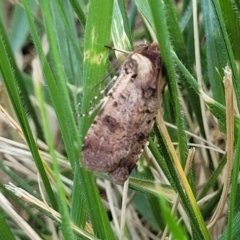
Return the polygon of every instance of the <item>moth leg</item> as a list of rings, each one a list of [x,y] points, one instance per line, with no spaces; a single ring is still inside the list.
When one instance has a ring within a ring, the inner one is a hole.
[[[109,89],[111,89],[113,85],[114,85],[118,78],[117,76],[114,76],[107,84],[104,89],[103,89],[105,93],[109,92]]]
[[[100,95],[100,98],[103,94],[107,95],[107,93],[112,86],[116,81],[117,80],[117,76],[114,76],[106,85],[94,98],[93,100],[97,100],[99,97]],[[90,104],[91,107],[93,101],[91,101]]]
[[[98,95],[96,95],[90,103],[89,106],[90,104],[90,109],[88,113],[86,114],[87,113],[83,114],[85,113],[80,114],[80,117],[89,117],[104,103],[106,99],[106,97],[105,97],[98,102],[100,103],[97,103],[93,108],[92,106],[94,101],[98,99],[99,97],[100,96],[107,92],[109,88],[111,88],[111,84],[114,84],[116,82],[117,78],[115,75],[112,80],[108,82],[106,86],[105,85],[104,89],[99,92]],[[110,91],[108,92],[109,94],[110,92]],[[80,103],[79,104],[80,106]]]
[[[90,110],[88,114],[88,116],[91,116],[102,104],[106,101],[106,97],[105,97],[99,101],[99,103],[92,108]]]

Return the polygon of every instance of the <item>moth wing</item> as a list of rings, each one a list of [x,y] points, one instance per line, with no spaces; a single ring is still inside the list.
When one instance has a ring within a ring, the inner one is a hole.
[[[113,87],[110,91],[104,104],[89,130],[82,149],[83,160],[87,169],[94,171],[104,172],[108,172],[111,178],[118,183],[122,183],[127,179],[140,155],[146,143],[153,124],[154,119],[160,106],[159,102],[158,93],[159,88],[158,83],[159,79],[160,59],[158,49],[154,46],[156,50],[153,57],[147,50],[144,54],[134,54],[129,60],[124,63],[121,73]]]
[[[89,170],[103,172],[109,172],[118,167],[120,159],[127,155],[130,150],[126,143],[128,136],[126,133],[127,127],[126,123],[127,121],[123,115],[126,114],[122,112],[124,107],[124,102],[123,95],[119,99],[119,92],[126,92],[124,86],[127,86],[133,74],[127,74],[121,73],[117,81],[114,85],[106,100],[98,114],[94,120],[87,134],[82,150],[82,155],[85,166]],[[121,83],[121,91],[119,88],[119,83]]]

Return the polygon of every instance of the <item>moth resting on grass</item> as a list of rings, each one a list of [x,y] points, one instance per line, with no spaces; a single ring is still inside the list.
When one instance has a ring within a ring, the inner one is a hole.
[[[83,162],[86,168],[91,171],[104,172],[108,173],[112,180],[118,184],[123,184],[129,176],[137,161],[143,151],[150,133],[157,113],[160,108],[161,100],[165,84],[163,76],[163,71],[162,62],[158,46],[155,42],[132,54],[123,64],[118,77],[115,83],[108,93],[97,116],[95,118],[85,138],[82,149]]]

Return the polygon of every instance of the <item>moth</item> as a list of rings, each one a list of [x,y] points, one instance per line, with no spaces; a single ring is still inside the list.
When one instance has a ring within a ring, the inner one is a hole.
[[[165,83],[163,75],[163,67],[160,52],[157,44],[153,43],[134,53],[123,63],[116,81],[107,94],[99,112],[88,131],[82,146],[82,154],[83,162],[86,168],[91,171],[103,172],[108,173],[111,179],[118,184],[123,184],[129,176],[135,166],[138,159],[141,155],[146,144],[154,122],[157,113],[160,108],[162,95],[164,89]]]

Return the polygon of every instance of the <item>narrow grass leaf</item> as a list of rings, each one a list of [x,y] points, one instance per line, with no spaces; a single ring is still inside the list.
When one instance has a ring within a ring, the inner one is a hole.
[[[23,43],[26,39],[29,31],[29,27],[27,25],[26,16],[25,18],[23,9],[18,6],[15,6],[14,11],[13,19],[11,23],[11,27],[12,31],[10,32],[10,36],[8,37],[9,41],[9,45],[11,45],[11,50],[12,54],[15,54],[19,51],[20,47],[22,47]],[[37,133],[38,138],[42,140],[44,140],[43,138],[43,134],[41,130],[41,126],[37,117],[37,115],[31,101],[30,102],[29,95],[29,90],[27,84],[23,75],[18,68],[17,64],[13,56],[13,55],[10,58],[12,67],[15,69],[16,80],[17,79],[16,83],[18,87],[21,92],[21,97],[25,109],[28,113],[28,117],[32,118],[33,122],[35,125],[35,129]],[[36,11],[37,6],[35,5],[37,4],[31,4],[32,10],[32,11]],[[8,51],[10,52],[10,46],[6,46],[6,48],[9,48]]]
[[[164,0],[166,12],[166,19],[168,27],[172,31],[169,31],[169,36],[171,40],[172,46],[179,59],[181,60],[188,69],[192,70],[193,66],[191,65],[191,61],[187,54],[187,47],[184,41],[183,31],[181,31],[177,16],[173,4],[173,2],[169,0]],[[181,73],[175,73],[178,74],[179,82],[183,89],[187,89],[188,93],[188,99],[187,99],[192,109],[196,115],[196,118],[199,124],[203,134],[204,132],[203,128],[204,129],[203,125],[202,116],[199,97],[193,90],[190,85],[185,79]],[[192,17],[192,12],[191,15]]]
[[[217,100],[219,103],[224,104],[224,97],[223,86],[221,82],[223,75],[223,69],[227,64],[232,69],[233,75],[233,83],[237,100],[238,107],[240,107],[240,89],[239,76],[237,72],[234,56],[232,51],[231,46],[224,22],[223,17],[220,6],[218,1],[212,0],[210,1],[202,0],[203,17],[204,21],[204,25],[206,36],[207,62],[207,68],[209,80],[211,85],[211,89],[213,94],[213,98]],[[219,71],[221,75],[221,78],[219,78]],[[218,50],[221,49],[221,51]]]
[[[227,50],[225,44],[221,35],[219,23],[212,4],[211,1],[207,1],[203,0],[202,2],[203,14],[206,37],[207,63],[208,77],[211,85],[211,89],[213,94],[213,98],[220,103],[223,104],[225,103],[223,85],[217,71],[221,72],[221,76],[223,76],[223,69],[228,62]],[[219,48],[222,51],[218,51]]]
[[[176,79],[176,74],[172,57],[171,51],[171,47],[170,42],[171,42],[168,30],[168,28],[165,16],[166,14],[164,4],[163,2],[151,1],[149,3],[153,18],[157,38],[160,46],[162,58],[167,72],[168,84],[172,98],[172,104],[176,118],[176,121],[178,129],[178,139],[180,152],[180,156],[181,162],[184,167],[187,156],[187,144],[185,131],[183,119],[181,112],[180,104],[178,95],[178,91]],[[158,17],[161,16],[161,19]]]
[[[116,0],[114,1],[112,29],[111,34],[112,38],[115,48],[125,50],[132,50],[133,46],[132,36],[131,34],[129,22],[127,15],[125,3],[123,0]]]
[[[46,29],[51,54],[55,70],[57,71],[55,78],[50,69],[45,69],[50,72],[45,73],[45,79],[48,84],[50,94],[53,101],[53,105],[58,119],[63,139],[70,162],[73,170],[78,162],[79,153],[78,149],[80,144],[78,134],[70,101],[70,97],[68,91],[66,77],[60,52],[60,45],[59,40],[55,35],[55,31],[54,24],[58,24],[54,20],[51,10],[49,1],[43,0],[40,4]],[[41,52],[41,47],[38,39],[36,35],[35,41],[34,39],[35,45],[38,40],[38,47],[37,48],[40,59],[43,63],[45,56]],[[47,65],[43,67],[50,67]],[[33,36],[33,29],[32,34]]]
[[[28,25],[26,16],[22,7],[17,4],[15,4],[10,28],[11,30],[9,35],[9,39],[12,49],[13,52],[15,53],[19,51],[25,42],[29,32],[29,27]],[[37,2],[33,1],[31,1],[30,4],[30,8],[32,13],[34,14],[36,11],[38,7],[38,6]]]
[[[179,25],[182,33],[187,27],[187,26],[191,20],[193,15],[192,8],[192,2],[189,2],[187,6],[188,7],[183,10],[184,12],[179,23]]]
[[[79,104],[80,100],[80,95],[82,87],[82,68],[83,56],[81,47],[79,45],[79,38],[78,40],[74,19],[74,13],[69,2],[62,3],[60,0],[55,1],[51,1],[50,4],[51,12],[54,25],[56,42],[58,43],[59,54],[63,67],[65,78],[66,83],[69,90],[69,94],[72,100],[71,103],[74,113],[78,113]],[[59,72],[54,63],[52,67],[54,72]],[[62,22],[62,24],[58,23]]]
[[[221,236],[220,236],[219,240],[237,240],[239,239],[240,231],[239,224],[240,226],[240,212],[238,212],[234,218],[231,226],[228,226],[232,228],[231,232],[232,230],[231,238],[228,238],[228,236],[229,228],[225,229],[225,230]]]
[[[151,194],[146,194],[146,200],[150,208],[148,212],[151,212],[154,217],[155,220],[159,228],[159,229],[163,230],[164,228],[164,226],[161,216],[160,206],[157,198]],[[146,179],[153,180],[154,178],[151,171],[150,172],[149,165],[148,167],[142,158],[139,161],[138,166],[138,170],[140,167],[141,171],[139,169],[138,173],[141,178]],[[144,210],[145,212],[145,209]],[[151,211],[150,210],[151,208]]]
[[[39,199],[41,198],[39,194],[34,190],[33,190],[32,186],[29,185],[28,182],[19,177],[16,173],[9,168],[5,166],[4,161],[1,160],[0,163],[0,169],[6,173],[8,175],[12,182],[16,182],[18,186],[24,189],[34,196],[39,198]]]
[[[165,15],[166,13],[163,1],[152,1],[149,2],[152,13],[158,41],[160,45],[163,61],[167,70],[169,88],[172,95],[173,101],[173,106],[175,111],[178,130],[178,137],[180,157],[181,161],[184,167],[187,157],[187,150],[186,137],[184,125],[182,116],[178,97],[178,93],[177,86],[175,78],[176,75],[172,58],[170,42]],[[199,226],[205,239],[210,239],[210,236],[202,217],[198,206],[188,183],[184,175],[182,179],[183,183],[194,212],[199,224]],[[183,172],[179,167],[178,171]],[[160,20],[159,16],[162,16]]]
[[[57,209],[57,204],[49,181],[40,156],[31,130],[29,124],[27,117],[22,104],[16,82],[16,77],[15,73],[19,70],[11,68],[15,65],[12,65],[13,59],[12,53],[9,46],[9,45],[2,25],[0,21],[0,55],[2,56],[0,60],[0,70],[2,74],[7,90],[20,124],[25,137],[34,159],[40,174],[47,193],[53,208]]]
[[[71,5],[78,17],[80,21],[83,26],[84,27],[85,27],[86,21],[86,17],[84,12],[80,4],[79,5],[79,1],[75,0],[71,0],[69,1]]]
[[[42,218],[41,220],[41,216],[37,216],[35,212],[35,209],[29,208],[30,207],[17,196],[11,191],[6,188],[6,185],[3,185],[1,182],[0,184],[0,188],[3,195],[9,199],[11,198],[12,201],[16,204],[17,204],[20,209],[26,211],[26,215],[27,213],[31,219],[35,224],[39,225],[41,228],[45,233],[50,235],[50,231],[46,225],[46,224]],[[40,199],[39,197],[38,199]]]
[[[236,143],[236,150],[234,158],[234,163],[232,177],[232,182],[230,196],[229,212],[228,216],[227,235],[227,239],[229,240],[233,239],[232,237],[234,234],[234,225],[235,227],[234,218],[235,216],[237,211],[239,211],[239,209],[236,209],[235,205],[238,200],[238,196],[237,193],[239,193],[238,184],[239,186],[238,178],[239,174],[240,160],[240,124],[238,124],[238,128],[236,129],[238,133],[238,137]]]
[[[86,114],[89,110],[89,104],[93,98],[99,91],[99,87],[93,87],[104,77],[107,68],[106,64],[107,56],[108,58],[107,50],[104,46],[109,43],[111,24],[112,20],[113,4],[113,0],[90,0],[88,8],[88,12],[85,30],[84,49],[83,76],[83,87],[84,89],[82,103],[82,112]],[[93,228],[95,234],[102,239],[115,239],[108,219],[104,208],[103,207],[100,197],[93,178],[92,173],[87,172],[84,168],[80,168],[79,174],[77,176],[74,180],[74,186],[77,190],[78,183],[80,182],[84,188],[85,201]],[[80,133],[81,139],[82,141],[90,125],[92,118],[80,118]],[[73,205],[72,211],[73,219],[77,219],[77,210]],[[78,193],[74,190],[73,201],[77,202],[78,197]],[[95,14],[99,12],[102,14]]]
[[[208,191],[212,188],[213,188],[217,181],[219,176],[221,173],[226,163],[226,156],[224,156],[222,160],[220,162],[217,168],[211,175],[211,176],[203,188],[198,198],[199,199],[200,199],[207,195]]]
[[[225,24],[223,17],[222,11],[221,10],[219,1],[213,0],[212,1],[212,2],[214,6],[214,10],[216,11],[217,19],[219,20],[219,24],[222,35],[223,40],[224,38],[225,45],[227,49],[228,57],[228,62],[229,66],[232,71],[233,79],[233,83],[237,101],[237,105],[240,110],[240,79],[239,72],[237,69],[236,63],[235,61],[233,52],[226,29]]]
[[[15,238],[6,220],[6,218],[5,214],[0,206],[0,239],[16,240],[15,239]]]
[[[228,33],[229,39],[231,42],[232,50],[234,55],[236,59],[240,60],[239,41],[240,43],[240,15],[236,8],[234,1],[228,0],[221,0],[219,1],[225,24],[226,25],[226,29]]]
[[[36,96],[38,100],[41,114],[43,122],[43,127],[45,135],[45,138],[47,142],[52,160],[54,176],[54,180],[56,181],[56,185],[57,191],[59,211],[61,215],[62,222],[61,226],[63,235],[65,239],[67,239],[71,240],[75,239],[73,232],[70,225],[70,218],[68,210],[67,201],[62,183],[60,177],[61,175],[56,155],[54,147],[54,142],[53,137],[51,131],[50,125],[48,121],[47,112],[45,107],[45,103],[43,93],[41,86],[40,79],[35,79],[35,90]]]
[[[195,79],[191,74],[186,68],[183,64],[177,57],[178,56],[174,55],[174,60],[176,63],[178,67],[182,72],[193,89],[197,94],[201,95],[204,99],[205,103],[211,112],[221,123],[225,124],[226,120],[226,110],[224,106],[225,105],[223,105],[211,98],[206,95],[200,87]],[[240,120],[238,117],[235,117],[235,126]],[[235,135],[236,137],[236,133],[235,131]]]
[[[170,231],[173,236],[174,240],[175,239],[187,240],[188,238],[183,230],[179,225],[177,222],[177,221],[171,212],[171,211],[167,205],[165,199],[161,197],[160,196],[159,201],[161,205],[161,206],[163,217]]]
[[[202,235],[198,226],[198,223],[194,214],[194,212],[190,204],[189,205],[189,200],[186,196],[184,192],[182,187],[181,182],[174,166],[172,158],[168,150],[168,143],[165,142],[163,137],[161,131],[158,131],[157,127],[155,127],[155,131],[158,142],[162,156],[158,153],[160,152],[152,151],[152,152],[155,158],[158,162],[161,168],[168,179],[172,187],[179,195],[186,212],[187,212],[189,218],[192,224],[193,231],[195,235],[197,235],[201,239]],[[150,150],[152,145],[150,140]]]
[[[139,11],[146,21],[148,22],[150,26],[154,28],[154,24],[151,12],[148,1],[146,0],[135,0],[136,5]]]

